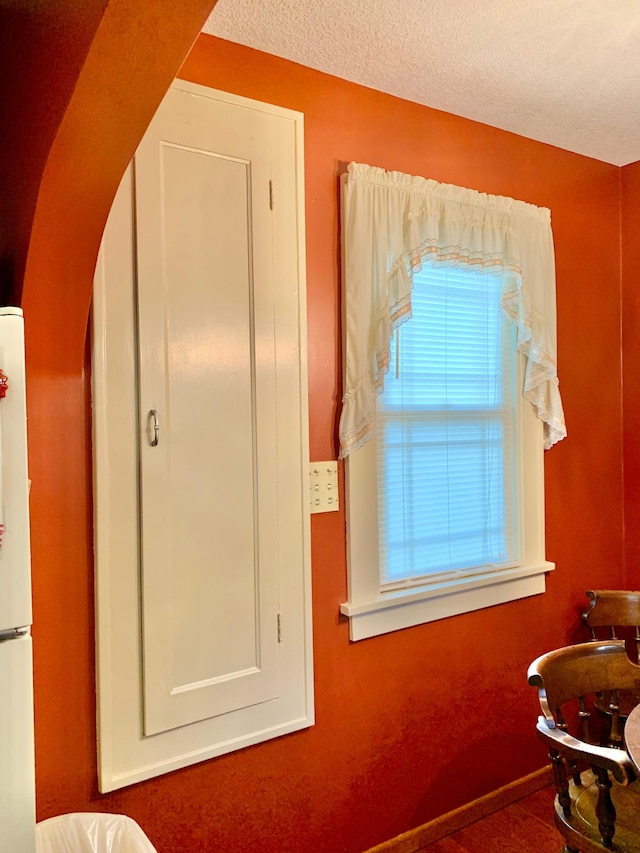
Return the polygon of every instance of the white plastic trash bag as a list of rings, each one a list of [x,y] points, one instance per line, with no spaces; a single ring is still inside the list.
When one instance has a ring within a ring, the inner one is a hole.
[[[136,822],[126,815],[103,813],[70,813],[45,820],[36,824],[36,853],[158,853],[154,847]]]

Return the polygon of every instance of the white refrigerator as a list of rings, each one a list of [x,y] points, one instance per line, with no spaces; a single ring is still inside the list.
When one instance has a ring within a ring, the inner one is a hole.
[[[0,853],[35,853],[35,779],[34,764],[32,646],[30,627],[32,621],[29,530],[24,343],[23,317],[20,308],[0,308],[0,629]]]

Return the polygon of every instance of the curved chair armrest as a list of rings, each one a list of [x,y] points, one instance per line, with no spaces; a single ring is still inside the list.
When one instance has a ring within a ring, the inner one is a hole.
[[[586,760],[611,772],[616,780],[623,784],[628,784],[636,779],[636,773],[632,763],[625,751],[609,747],[603,747],[582,741],[556,727],[550,728],[545,716],[539,716],[537,726],[538,735],[553,749],[572,758]]]

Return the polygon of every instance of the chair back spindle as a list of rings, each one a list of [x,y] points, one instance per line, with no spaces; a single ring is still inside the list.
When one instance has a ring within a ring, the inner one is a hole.
[[[640,645],[640,591],[630,590],[590,590],[585,593],[590,603],[582,615],[583,622],[589,630],[592,640],[607,636],[613,639],[624,639],[629,657],[635,663],[639,663]],[[609,733],[606,739],[612,746],[621,747],[623,743],[623,733],[626,720],[632,708],[640,703],[640,690],[626,690],[618,688],[601,694],[596,703],[597,711],[609,721]]]

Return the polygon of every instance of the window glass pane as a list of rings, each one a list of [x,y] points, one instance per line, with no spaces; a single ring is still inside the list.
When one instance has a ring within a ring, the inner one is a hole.
[[[377,433],[380,571],[382,584],[397,585],[454,571],[472,570],[487,565],[513,565],[518,559],[517,467],[515,457],[515,340],[511,329],[500,313],[500,278],[461,270],[427,268],[413,279],[412,319],[403,325],[392,345],[392,361],[383,396],[379,397]]]

